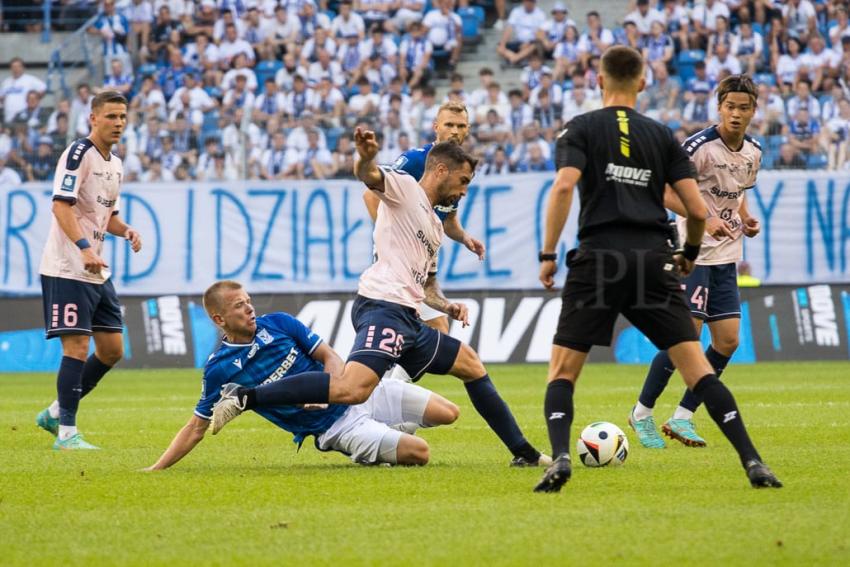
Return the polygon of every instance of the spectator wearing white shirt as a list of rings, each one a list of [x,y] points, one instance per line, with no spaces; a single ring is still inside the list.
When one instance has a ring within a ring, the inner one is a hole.
[[[364,68],[369,60],[362,58],[358,35],[349,35],[345,40],[337,49],[336,58],[339,62],[345,75],[348,79],[347,86],[351,89],[362,76]]]
[[[395,9],[395,3],[387,0],[354,0],[354,9],[363,17],[366,27],[369,28],[376,24],[383,28],[385,23],[390,19],[390,15]]]
[[[365,117],[378,111],[380,103],[380,99],[378,95],[372,92],[371,86],[368,79],[364,77],[359,79],[357,84],[358,92],[349,99],[348,103],[349,111],[359,117]]]
[[[126,8],[125,14],[129,22],[131,31],[129,45],[131,52],[137,52],[139,48],[147,45],[149,40],[152,24],[154,20],[154,14],[153,7],[150,1],[146,0],[132,0],[132,4]]]
[[[787,42],[787,53],[780,56],[777,62],[775,71],[776,75],[777,83],[782,89],[784,93],[789,93],[797,80],[800,68],[804,65],[804,59],[801,53],[801,45],[799,40],[794,37],[790,37]]]
[[[725,70],[732,74],[740,74],[742,70],[740,61],[729,53],[729,48],[723,43],[717,45],[715,54],[709,58],[706,64],[706,72],[709,80],[717,82],[722,71]]]
[[[307,110],[300,117],[299,125],[291,130],[287,138],[287,146],[299,152],[305,151],[309,146],[308,131],[316,131],[318,136],[318,147],[326,150],[327,146],[326,136],[323,131],[317,128],[315,117],[311,111]]]
[[[312,100],[311,110],[322,124],[326,126],[339,127],[346,108],[345,98],[340,89],[335,86],[332,81],[331,76],[326,74],[320,77],[318,82],[318,86],[314,89],[315,95]]]
[[[282,91],[285,92],[292,90],[293,80],[296,75],[300,75],[303,77],[307,75],[307,70],[298,65],[294,51],[288,51],[283,57],[283,67],[276,72],[275,81]]]
[[[695,5],[691,13],[691,22],[694,30],[690,33],[690,47],[693,49],[706,49],[709,35],[716,30],[717,16],[724,16],[728,22],[730,18],[730,11],[727,5],[721,0],[705,0],[704,4]]]
[[[315,35],[305,42],[301,48],[301,62],[302,66],[307,68],[318,59],[318,50],[324,50],[333,56],[336,50],[336,44],[329,34],[328,30],[321,28],[317,28]]]
[[[334,173],[334,161],[330,152],[324,147],[319,147],[319,130],[312,128],[307,131],[308,147],[300,154],[297,166],[297,177],[300,179],[324,179],[332,177]]]
[[[548,71],[551,75],[551,69],[543,64],[543,59],[539,51],[535,51],[528,57],[528,64],[523,70],[520,77],[520,81],[523,86],[523,93],[526,100],[530,92],[538,86],[544,73]]]
[[[459,59],[463,45],[462,38],[462,21],[459,15],[454,12],[454,0],[436,0],[434,4],[435,8],[427,12],[422,21],[423,26],[427,29],[428,39],[436,50],[443,50],[449,53],[447,62],[450,70],[453,70]]]
[[[562,123],[566,124],[576,116],[597,109],[601,107],[601,100],[591,97],[587,88],[577,87],[568,90],[564,93],[561,118]]]
[[[140,114],[143,120],[146,120],[148,115],[155,116],[160,119],[165,119],[166,115],[166,100],[161,90],[152,76],[147,75],[143,78],[139,92],[134,96],[130,104],[130,109]]]
[[[285,98],[284,113],[291,119],[299,119],[306,113],[313,104],[313,100],[314,96],[311,90],[307,88],[307,85],[304,77],[300,75],[296,75],[293,79],[292,90],[285,93]]]
[[[808,111],[810,117],[818,121],[822,114],[822,110],[819,100],[811,94],[812,90],[811,82],[804,80],[798,80],[795,86],[795,95],[786,100],[786,104],[787,114],[789,118],[797,116],[799,110],[804,109]]]
[[[529,99],[529,103],[532,107],[536,107],[540,93],[545,91],[548,95],[552,105],[559,109],[562,108],[564,92],[561,85],[553,80],[553,75],[551,71],[545,68],[538,85],[530,91]]]
[[[518,133],[526,126],[530,125],[533,121],[533,109],[524,101],[522,92],[518,89],[514,89],[508,92],[509,106],[507,118],[509,126],[512,132]]]
[[[127,96],[133,86],[134,80],[132,74],[125,73],[123,69],[123,60],[116,58],[111,61],[110,72],[104,79],[104,89],[108,89],[117,91]]]
[[[409,127],[410,123],[410,114],[412,106],[412,98],[402,90],[404,83],[400,77],[396,77],[389,82],[388,87],[380,99],[379,112],[381,120],[385,120],[388,113],[391,109],[396,108],[399,112],[402,122]],[[397,108],[393,101],[396,97],[398,100]]]
[[[828,169],[833,170],[844,168],[848,162],[848,143],[850,140],[850,101],[843,98],[838,103],[838,115],[827,121],[823,130],[824,141],[823,145],[827,147]]]
[[[834,80],[838,75],[838,66],[840,59],[833,50],[827,49],[823,38],[818,35],[812,35],[809,40],[808,49],[803,55],[804,64],[808,71],[809,78],[812,82],[812,90],[816,92],[826,91],[830,89]]]
[[[502,91],[501,86],[498,82],[493,81],[488,84],[485,99],[474,104],[469,104],[475,115],[473,122],[480,123],[484,121],[488,113],[492,110],[496,112],[499,116],[501,121],[507,124],[508,117],[511,111],[511,105],[508,96]],[[522,95],[520,91],[520,101]]]
[[[254,48],[246,41],[238,36],[236,27],[233,23],[226,25],[224,38],[219,45],[219,60],[223,69],[228,69],[238,56],[244,56],[252,65],[255,59]]]
[[[508,143],[511,137],[511,133],[504,119],[494,108],[489,108],[486,113],[484,120],[479,123],[475,131],[475,138],[482,143]]]
[[[515,65],[524,61],[538,47],[537,40],[537,33],[545,24],[547,19],[545,14],[536,4],[536,0],[523,0],[522,4],[513,8],[503,31],[497,51],[509,64]]]
[[[90,131],[89,117],[91,113],[91,103],[94,96],[91,91],[90,86],[86,83],[80,83],[77,87],[76,97],[71,101],[71,116],[72,124],[74,124],[76,135],[80,137],[88,135]]]
[[[410,25],[414,22],[421,22],[424,16],[425,0],[399,0],[399,7],[393,16],[391,20],[392,29],[396,30],[397,33],[401,33],[405,30],[408,30]]]
[[[13,57],[9,62],[11,75],[0,83],[0,99],[3,103],[4,112],[3,119],[5,123],[10,123],[15,115],[26,107],[26,96],[28,92],[33,91],[44,93],[46,89],[46,84],[35,76],[25,73],[24,61],[19,57]]]
[[[686,105],[682,114],[682,126],[689,135],[705,128],[711,123],[715,122],[717,118],[717,105],[711,102],[708,90],[704,85],[699,85],[693,92],[693,97]]]
[[[316,6],[310,0],[302,4],[297,17],[300,23],[300,36],[302,43],[314,35],[317,28],[331,29],[331,22],[329,18],[325,13],[316,13]]]
[[[599,13],[596,10],[588,12],[586,17],[587,27],[586,31],[581,35],[579,45],[579,50],[582,55],[582,65],[587,68],[592,57],[600,57],[607,48],[614,43],[615,39],[613,33],[608,29],[603,27]]]
[[[335,39],[340,40],[351,35],[355,35],[362,39],[365,37],[366,27],[363,17],[352,9],[352,4],[351,0],[343,0],[338,7],[339,13],[334,18],[331,23],[331,34]]]
[[[582,54],[580,50],[580,38],[576,25],[571,25],[566,28],[563,39],[556,45],[553,54],[555,65],[553,71],[556,80],[561,81],[570,76],[578,67],[581,63],[582,59]]]
[[[551,148],[549,144],[540,134],[539,125],[532,122],[521,128],[521,140],[515,147],[510,156],[510,162],[514,168],[522,161],[528,159],[529,150],[531,146],[537,146],[539,149],[544,160],[548,160],[551,156]]]
[[[251,68],[247,66],[247,59],[245,55],[241,53],[234,58],[234,67],[225,73],[222,79],[222,88],[225,90],[231,89],[235,86],[235,82],[238,77],[244,77],[246,81],[246,88],[252,92],[256,91],[258,84],[256,74]]]
[[[666,23],[663,13],[654,8],[651,8],[649,0],[636,0],[636,9],[626,15],[623,21],[630,21],[635,23],[639,34],[646,36],[650,34],[653,22],[660,22],[662,25]]]
[[[148,162],[146,171],[141,176],[141,182],[148,183],[173,182],[175,179],[173,174],[169,169],[164,169],[160,157],[153,157]]]
[[[255,97],[253,93],[248,87],[248,82],[245,74],[237,74],[227,84],[232,86],[226,90],[223,98],[222,105],[225,110],[240,109],[252,109],[254,105]]]
[[[843,5],[836,6],[835,15],[835,21],[836,23],[829,28],[829,32],[830,43],[835,50],[840,50],[840,45],[843,37],[850,37],[850,18],[848,18],[847,8]]]
[[[482,176],[503,175],[511,173],[511,166],[504,147],[500,145],[493,150],[492,154],[484,163],[481,167],[480,172]]]
[[[327,76],[333,83],[336,87],[340,87],[344,84],[345,78],[340,63],[332,58],[332,55],[325,49],[321,47],[317,49],[315,61],[308,66],[307,77],[310,83],[317,84],[323,77]]]
[[[276,180],[290,178],[294,178],[299,155],[298,151],[287,147],[285,134],[281,131],[273,132],[270,147],[263,152],[260,161],[260,178],[270,180]]]
[[[748,74],[753,75],[761,68],[763,61],[764,42],[763,37],[760,33],[754,31],[751,22],[741,22],[738,27],[738,31],[732,38],[730,50],[731,54],[738,58],[744,68],[746,68]]]
[[[182,51],[183,60],[185,65],[201,70],[213,69],[217,67],[219,62],[219,50],[217,46],[210,41],[209,36],[204,33],[201,33],[195,36],[195,41],[186,45]]]
[[[568,18],[569,10],[563,2],[558,1],[554,3],[550,12],[551,16],[537,32],[537,38],[543,48],[546,58],[552,58],[557,44],[563,40],[567,28],[571,26],[575,27],[575,22]]]
[[[431,68],[431,58],[433,51],[433,46],[426,36],[425,29],[421,22],[415,21],[409,24],[409,34],[401,41],[398,65],[398,72],[401,79],[406,83],[409,88],[413,88],[429,80]]]
[[[297,17],[292,17],[283,5],[276,5],[274,9],[274,16],[263,21],[262,28],[265,34],[266,42],[273,47],[278,55],[282,54],[284,51],[289,52],[299,39],[300,29]]]
[[[223,11],[216,20],[213,29],[212,36],[214,41],[220,44],[220,42],[227,40],[227,28],[231,25],[235,27],[236,33],[236,38],[242,38],[245,26],[243,22],[239,19],[234,17],[234,14],[230,11]]]
[[[665,33],[665,27],[663,23],[657,20],[652,22],[651,27],[651,33],[644,39],[643,56],[650,64],[659,61],[667,65],[671,65],[674,54],[674,43],[671,37]]]
[[[817,33],[817,15],[813,3],[808,0],[789,0],[781,6],[782,15],[786,29],[803,43],[808,43],[809,36]]]
[[[488,96],[488,89],[494,78],[494,71],[488,67],[483,67],[478,71],[479,81],[479,87],[473,90],[469,96],[469,106],[474,108],[485,103]],[[505,95],[504,102],[507,105],[507,98]],[[474,121],[475,119],[474,115],[469,117]]]
[[[6,155],[0,155],[0,187],[16,187],[22,184],[22,178],[15,170],[7,166]]]
[[[278,88],[273,78],[269,76],[264,82],[264,88],[263,93],[256,97],[254,101],[253,114],[253,119],[262,125],[266,125],[269,119],[282,114],[286,105],[286,100],[285,96]]]

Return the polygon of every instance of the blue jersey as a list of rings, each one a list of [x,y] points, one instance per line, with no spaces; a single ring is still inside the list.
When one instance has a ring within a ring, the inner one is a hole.
[[[248,387],[254,387],[308,371],[322,371],[322,365],[310,356],[323,341],[294,317],[285,313],[273,313],[256,318],[257,328],[253,342],[246,344],[233,344],[223,341],[219,347],[210,357],[204,369],[203,387],[201,397],[195,409],[195,415],[207,420],[211,419],[213,406],[220,398],[220,389],[224,384],[232,382]],[[256,412],[279,427],[295,435],[295,440],[298,444],[308,435],[321,435],[347,410],[347,405],[330,405],[326,410],[306,410],[296,406],[282,406],[271,409],[255,409]]]
[[[393,164],[393,169],[403,171],[411,176],[418,181],[421,179],[424,173],[427,156],[434,144],[430,143],[420,148],[415,148],[402,153]],[[452,212],[457,212],[458,208],[457,204],[449,206],[434,205],[435,212],[442,222],[445,218]]]

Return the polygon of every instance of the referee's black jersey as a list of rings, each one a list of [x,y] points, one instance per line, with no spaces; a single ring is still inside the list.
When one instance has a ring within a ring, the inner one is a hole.
[[[663,199],[665,183],[673,183],[685,178],[695,178],[695,172],[686,152],[676,141],[669,128],[627,107],[608,107],[577,116],[571,120],[556,140],[556,168],[574,167],[582,171],[579,188],[581,206],[578,235],[580,242],[619,247],[653,246],[666,239],[669,232]]]

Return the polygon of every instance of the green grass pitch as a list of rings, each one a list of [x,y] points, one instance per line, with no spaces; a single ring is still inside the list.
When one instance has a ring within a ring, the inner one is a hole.
[[[461,416],[456,425],[422,432],[432,448],[432,462],[424,468],[359,467],[340,455],[317,452],[308,441],[298,454],[290,436],[252,414],[241,417],[217,437],[208,436],[185,460],[164,473],[137,472],[154,461],[190,416],[201,386],[197,371],[114,371],[82,405],[78,424],[89,440],[105,450],[85,453],[52,452],[52,437],[34,426],[34,417],[54,396],[54,377],[44,374],[0,375],[0,565],[17,565],[521,565],[586,565],[609,562],[624,565],[847,565],[850,559],[850,364],[843,363],[731,365],[723,379],[731,385],[757,446],[786,486],[780,490],[752,490],[735,455],[704,411],[699,411],[696,424],[710,445],[702,450],[671,443],[661,452],[641,448],[625,419],[637,395],[646,367],[590,365],[579,382],[573,437],[589,422],[608,419],[627,431],[632,451],[622,468],[588,469],[577,463],[573,478],[560,495],[537,495],[530,491],[542,473],[537,469],[508,469],[509,455],[473,410],[459,380],[428,376],[421,383],[460,404]],[[544,366],[493,366],[490,372],[533,444],[548,451],[542,412]],[[676,382],[661,399],[655,415],[661,423],[671,412],[682,390]]]

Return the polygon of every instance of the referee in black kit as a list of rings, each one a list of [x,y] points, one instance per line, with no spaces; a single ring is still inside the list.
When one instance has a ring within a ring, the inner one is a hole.
[[[618,45],[603,52],[599,82],[603,95],[603,108],[574,118],[556,141],[557,175],[548,200],[540,278],[546,288],[552,288],[557,267],[555,250],[569,212],[575,186],[580,190],[579,247],[569,252],[566,261],[569,269],[563,294],[563,302],[550,360],[544,412],[555,459],[534,491],[558,492],[571,476],[569,448],[574,386],[592,345],[609,345],[617,316],[621,313],[662,350],[666,349],[687,385],[703,399],[710,415],[736,449],[753,487],[779,487],[783,486],[761,459],[748,435],[731,392],[718,380],[704,355],[683,296],[677,272],[689,273],[699,252],[707,213],[688,157],[668,128],[634,111],[637,95],[645,86],[643,58],[636,50]],[[686,241],[683,254],[673,255],[664,202],[665,184],[670,184],[688,212]]]

